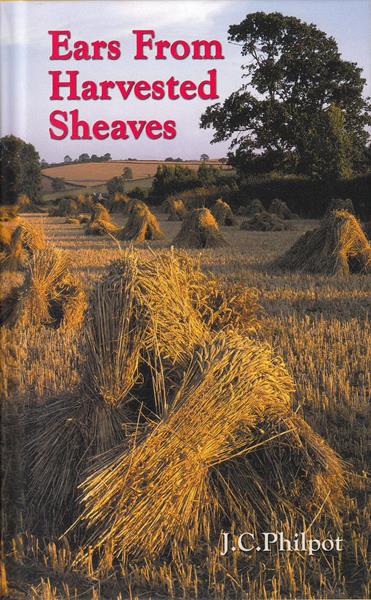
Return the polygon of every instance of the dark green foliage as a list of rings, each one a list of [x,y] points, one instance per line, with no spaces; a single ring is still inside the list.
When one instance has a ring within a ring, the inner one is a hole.
[[[342,59],[335,40],[319,30],[312,24],[307,24],[294,17],[287,17],[277,12],[268,14],[259,12],[250,14],[238,25],[232,25],[229,29],[229,40],[242,46],[242,55],[248,57],[247,64],[243,65],[245,84],[222,103],[208,107],[201,119],[201,128],[214,128],[214,142],[231,139],[230,162],[242,172],[261,172],[276,169],[327,179],[350,175],[352,170],[356,171],[364,159],[366,144],[369,136],[366,128],[371,122],[369,101],[362,98],[365,81],[361,76],[361,70],[356,64]]]
[[[41,167],[39,155],[32,144],[27,143],[13,135],[0,138],[0,170],[1,176],[0,187],[1,191],[0,204],[16,204],[19,194],[26,194],[32,202],[36,202],[39,198],[41,182]]]
[[[189,189],[193,189],[199,185],[199,179],[196,172],[187,167],[179,166],[170,167],[164,165],[162,166],[158,166],[152,185],[151,194],[158,199],[164,199],[169,195]]]
[[[199,167],[197,172],[200,182],[202,186],[215,185],[219,181],[221,174],[220,169],[212,166],[207,165],[203,162]]]
[[[116,176],[111,179],[107,181],[107,191],[108,191],[110,195],[112,195],[117,192],[121,193],[125,193],[125,184],[124,177],[122,176]]]
[[[225,174],[218,168],[201,163],[197,172],[187,167],[181,166],[158,166],[152,185],[151,194],[157,201],[161,201],[171,195],[201,187],[222,186],[226,185],[231,186],[235,181],[230,174]]]
[[[141,188],[137,186],[134,188],[127,194],[130,198],[142,200],[142,201],[146,198],[146,194],[144,190]]]
[[[352,198],[356,215],[365,222],[371,219],[371,173],[355,177],[324,182],[306,177],[250,177],[247,183],[242,184],[239,191],[231,196],[229,200],[234,206],[247,205],[253,198],[259,198],[267,209],[273,199],[277,197],[286,202],[291,211],[305,218],[322,218],[333,198]]]
[[[352,154],[353,152],[351,135],[347,130],[345,120],[345,116],[343,112],[336,104],[332,104],[327,110],[317,114],[313,122],[313,126],[308,132],[307,136],[303,141],[303,163],[311,165],[311,175],[316,178],[325,179],[334,179],[351,176],[353,168]]]
[[[126,180],[133,179],[133,172],[131,168],[129,167],[125,167],[123,170],[122,177]]]

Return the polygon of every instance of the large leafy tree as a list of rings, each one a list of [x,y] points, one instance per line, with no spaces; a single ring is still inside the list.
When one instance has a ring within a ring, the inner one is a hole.
[[[342,59],[335,39],[328,36],[314,25],[305,23],[294,17],[288,17],[276,12],[268,14],[259,12],[248,15],[240,24],[229,26],[229,42],[241,45],[241,54],[249,60],[242,66],[244,81],[242,87],[227,98],[223,104],[218,103],[208,108],[201,118],[201,128],[215,128],[213,142],[231,140],[230,161],[242,171],[256,170],[287,169],[323,178],[349,174],[362,161],[368,138],[366,126],[371,123],[369,99],[363,99],[364,80],[361,75],[361,69],[354,63]]]
[[[11,135],[0,138],[0,168],[1,178],[0,182],[1,198],[0,197],[1,204],[14,204],[20,194],[25,194],[33,201],[37,201],[39,198],[41,182],[41,165],[39,155],[32,144],[27,143],[13,135]]]

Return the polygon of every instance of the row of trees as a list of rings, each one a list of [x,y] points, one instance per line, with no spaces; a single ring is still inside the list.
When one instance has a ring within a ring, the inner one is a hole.
[[[307,24],[296,18],[274,13],[257,12],[248,15],[240,24],[229,26],[229,42],[241,45],[241,54],[248,59],[243,66],[243,85],[223,102],[208,107],[201,118],[201,128],[214,128],[213,143],[230,140],[229,162],[243,175],[276,170],[287,173],[301,174],[324,180],[346,177],[371,168],[371,156],[367,126],[371,125],[371,99],[363,97],[365,82],[360,68],[354,63],[342,59],[335,39],[321,31],[314,24]]]
[[[111,153],[106,153],[100,156],[95,154],[90,155],[87,153],[82,153],[76,159],[72,159],[70,155],[65,155],[63,160],[63,164],[89,163],[90,162],[106,162],[112,160]],[[49,163],[44,159],[42,159],[41,164],[43,168],[48,166],[55,165],[61,163]]]
[[[165,162],[183,162],[183,159],[178,157],[178,158],[167,157],[166,159],[165,157]],[[200,161],[204,162],[210,159],[209,155],[205,153],[202,153],[200,157]],[[224,157],[220,159],[217,161],[223,164],[224,164],[227,162],[227,158]]]
[[[231,183],[233,179],[230,174],[226,174],[216,167],[201,163],[197,171],[180,165],[172,166],[162,165],[158,167],[152,184],[151,195],[155,198],[165,198],[166,196],[187,190],[194,189],[198,187],[223,186]]]
[[[100,156],[93,153],[90,157],[88,153],[83,153],[79,155],[79,157],[74,161],[72,161],[72,158],[68,155],[67,154],[64,158],[64,163],[67,164],[74,162],[84,163],[89,162],[106,162],[111,160],[112,158],[110,153],[104,153],[106,154]]]
[[[151,188],[151,196],[158,198],[163,198],[170,194],[203,186],[212,186],[229,184],[233,179],[230,174],[224,174],[219,168],[201,163],[197,171],[191,169],[180,165],[170,166],[164,165],[158,166]],[[117,193],[126,193],[126,181],[133,178],[131,167],[125,167],[121,176],[116,176],[107,181],[107,190],[110,195]]]

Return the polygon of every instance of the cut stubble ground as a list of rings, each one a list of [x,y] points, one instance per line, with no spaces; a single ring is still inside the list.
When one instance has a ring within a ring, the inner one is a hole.
[[[295,585],[308,598],[330,598],[333,588],[344,597],[370,597],[365,578],[367,530],[366,490],[367,448],[367,404],[371,388],[371,362],[369,314],[371,305],[371,277],[355,275],[347,278],[272,272],[267,265],[286,251],[302,233],[317,226],[317,221],[294,221],[293,230],[278,232],[250,232],[238,230],[243,217],[239,217],[236,227],[222,227],[222,232],[229,244],[227,248],[189,252],[194,256],[200,256],[201,266],[228,281],[258,288],[261,294],[261,303],[265,311],[264,326],[258,336],[272,344],[276,351],[282,355],[296,383],[296,408],[306,419],[351,466],[354,472],[349,484],[349,500],[345,509],[342,536],[346,542],[342,558],[329,564],[325,572],[318,562],[291,555],[277,557],[276,571],[268,578],[261,565],[253,565],[249,598],[269,598],[295,597]],[[14,361],[23,368],[16,370],[8,363],[3,369],[9,398],[15,390],[22,402],[43,403],[50,395],[64,391],[66,381],[76,381],[76,340],[73,335],[46,330],[36,335],[22,328],[18,333],[18,349]],[[64,219],[31,214],[24,217],[34,225],[42,225],[48,240],[68,252],[79,273],[88,287],[119,254],[117,243],[108,237],[98,238],[85,236],[83,226],[63,223]],[[166,214],[155,212],[166,240],[138,246],[142,255],[169,246],[182,224],[178,222],[169,222]],[[45,578],[53,578],[53,560],[48,549],[47,553]],[[173,572],[163,572],[163,585],[171,595]],[[14,342],[11,333],[3,333],[2,347],[12,346]],[[49,598],[45,584],[34,597]],[[122,226],[127,219],[115,214],[114,221]],[[115,597],[113,590],[96,598]],[[219,583],[219,597],[223,597],[223,584]],[[41,581],[36,567],[34,581]],[[307,578],[304,585],[298,583],[302,577]]]

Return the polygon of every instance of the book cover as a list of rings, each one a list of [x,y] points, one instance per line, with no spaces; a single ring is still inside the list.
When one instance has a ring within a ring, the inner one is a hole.
[[[1,1],[0,276],[1,469],[0,597],[29,600],[137,600],[141,599],[274,600],[369,598],[368,557],[369,512],[367,508],[369,400],[370,391],[371,205],[370,3],[366,0],[226,0],[48,1]]]

